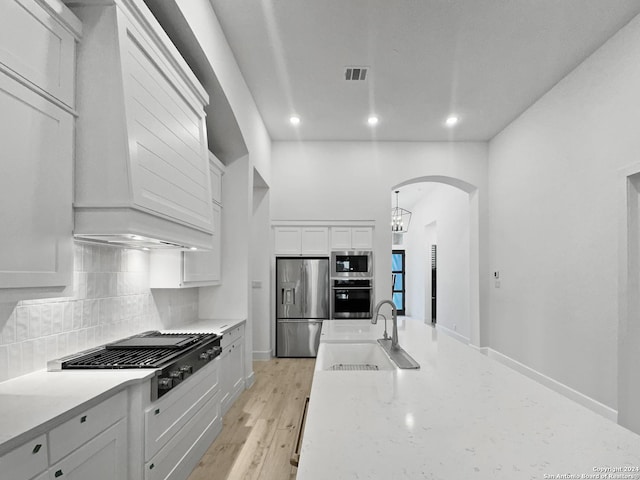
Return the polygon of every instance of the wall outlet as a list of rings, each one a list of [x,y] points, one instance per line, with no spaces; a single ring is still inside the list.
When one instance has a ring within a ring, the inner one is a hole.
[[[497,280],[495,282],[495,288],[500,288],[500,282],[501,281]]]

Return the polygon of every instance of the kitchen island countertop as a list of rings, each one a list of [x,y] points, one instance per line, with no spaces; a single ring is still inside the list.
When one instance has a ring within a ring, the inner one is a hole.
[[[595,413],[432,327],[411,319],[399,319],[399,344],[421,364],[420,370],[362,371],[315,371],[297,475],[298,480],[351,479],[454,479],[458,478],[497,479],[590,478],[640,478],[640,436]],[[357,321],[324,321],[321,341],[354,341],[380,338],[383,326]]]

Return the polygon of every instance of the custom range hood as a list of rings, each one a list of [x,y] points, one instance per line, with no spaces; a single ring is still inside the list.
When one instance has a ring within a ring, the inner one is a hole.
[[[211,249],[214,227],[204,106],[210,101],[208,95],[142,0],[68,0],[68,5],[83,22],[83,39],[78,46],[76,150],[74,215],[74,236],[80,240],[139,248]]]

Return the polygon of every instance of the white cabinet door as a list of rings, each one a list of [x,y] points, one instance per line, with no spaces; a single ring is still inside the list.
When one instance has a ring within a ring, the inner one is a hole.
[[[1,478],[14,479],[29,479],[41,472],[46,471],[48,464],[47,446],[46,435],[41,436],[11,451],[0,457],[0,475],[5,475]]]
[[[231,344],[224,347],[221,357],[221,405],[222,413],[225,414],[239,395],[244,389],[245,384],[244,373],[244,336],[241,336]]]
[[[274,227],[274,246],[276,255],[301,255],[301,227]]]
[[[127,478],[127,435],[126,420],[123,419],[106,430],[57,463],[49,469],[49,480],[121,480]]]
[[[352,242],[352,248],[355,250],[368,250],[373,249],[373,228],[369,227],[353,227],[351,235]]]
[[[11,70],[72,108],[74,103],[75,51],[75,40],[72,34],[59,23],[35,0],[3,0],[0,4],[0,62]],[[59,10],[60,14],[68,16],[67,9],[56,2],[51,2],[51,8]]]
[[[332,250],[347,250],[351,249],[351,227],[331,227],[331,246]]]
[[[303,227],[301,231],[301,253],[304,255],[324,255],[328,254],[329,248],[329,242],[328,227]]]
[[[221,208],[218,204],[213,204],[214,218],[214,243],[211,251],[193,252],[183,252],[184,257],[183,286],[188,286],[189,283],[201,283],[205,282],[209,285],[215,285],[220,283],[221,279],[221,251],[220,230]]]
[[[72,210],[73,126],[72,116],[22,85],[0,72],[0,144],[2,148],[2,162],[6,167],[0,177],[0,203],[3,207],[0,249],[0,288],[47,287],[62,288],[72,284],[73,258],[73,214]]]

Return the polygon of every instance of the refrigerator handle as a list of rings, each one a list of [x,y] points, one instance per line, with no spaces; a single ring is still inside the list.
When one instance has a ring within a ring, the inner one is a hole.
[[[302,302],[302,306],[303,316],[307,316],[306,298],[307,292],[307,285],[306,270],[305,263],[302,263],[301,267],[302,289],[303,295]]]

